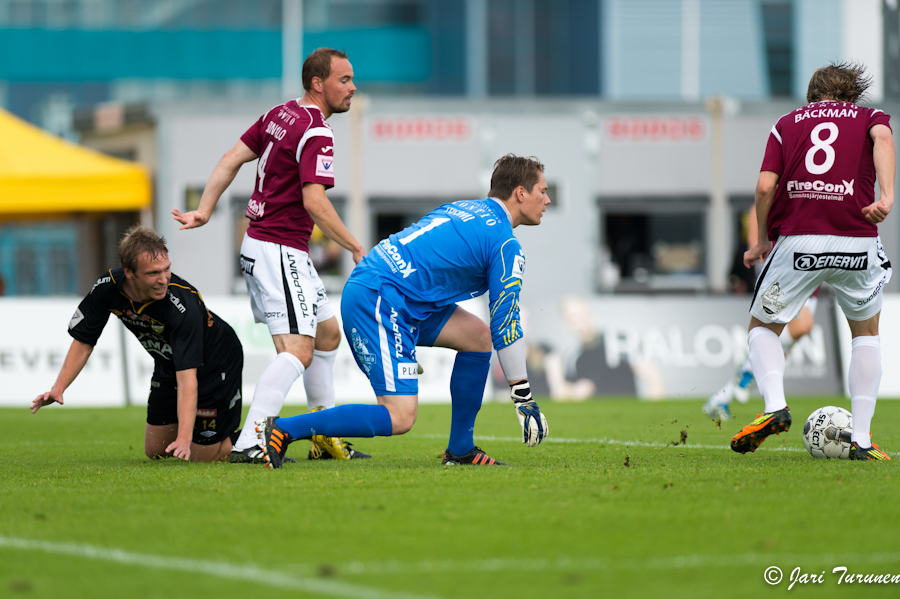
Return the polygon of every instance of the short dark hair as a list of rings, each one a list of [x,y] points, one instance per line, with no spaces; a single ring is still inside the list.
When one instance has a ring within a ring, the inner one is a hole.
[[[508,199],[513,193],[517,187],[521,186],[530,192],[540,179],[540,175],[544,170],[544,166],[536,156],[520,157],[510,153],[496,160],[491,178],[491,188],[488,196],[504,200]]]
[[[118,252],[120,264],[123,268],[133,272],[137,272],[140,255],[148,252],[152,260],[168,254],[165,238],[156,234],[151,228],[138,224],[129,228],[120,242],[118,248]]]
[[[310,91],[312,87],[312,82],[313,78],[317,77],[324,81],[330,76],[332,58],[344,59],[348,59],[347,54],[342,51],[330,48],[322,47],[317,49],[308,55],[304,62],[302,69],[302,83],[305,90]]]
[[[838,63],[832,62],[827,66],[817,69],[813,74],[808,85],[807,101],[811,103],[827,99],[852,103],[856,104],[866,93],[872,83],[872,77],[865,76],[865,65],[855,62],[844,62]]]

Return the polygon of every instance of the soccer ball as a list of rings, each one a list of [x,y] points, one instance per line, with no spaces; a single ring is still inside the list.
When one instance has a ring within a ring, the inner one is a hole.
[[[812,413],[804,424],[803,431],[803,444],[814,458],[837,458],[844,459],[848,458],[850,450],[850,436],[852,429],[852,414],[843,408],[832,406],[827,406],[819,409]]]

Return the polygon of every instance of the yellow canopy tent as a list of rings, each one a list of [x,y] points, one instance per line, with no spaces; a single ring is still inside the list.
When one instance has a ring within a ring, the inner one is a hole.
[[[0,109],[0,215],[85,212],[113,212],[138,210],[151,203],[151,187],[148,174],[141,166],[87,149],[52,135]]]

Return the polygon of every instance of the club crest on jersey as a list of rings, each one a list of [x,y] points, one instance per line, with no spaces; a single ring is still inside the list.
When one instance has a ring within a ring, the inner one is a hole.
[[[351,341],[353,348],[353,350],[359,363],[368,375],[375,361],[375,357],[368,349],[369,340],[360,336],[354,327],[351,331]]]
[[[333,157],[331,156],[317,155],[316,172],[316,176],[334,178],[333,165]]]
[[[768,314],[772,315],[778,313],[786,307],[786,304],[781,301],[784,296],[784,292],[780,289],[780,283],[776,281],[768,287],[761,297],[761,302],[763,310]]]
[[[127,317],[132,324],[142,328],[150,328],[155,334],[160,335],[165,331],[165,325],[146,314],[138,314],[126,309],[124,313],[117,313],[117,316]]]
[[[511,276],[517,278],[522,279],[524,275],[525,259],[523,255],[518,255],[514,257]]]

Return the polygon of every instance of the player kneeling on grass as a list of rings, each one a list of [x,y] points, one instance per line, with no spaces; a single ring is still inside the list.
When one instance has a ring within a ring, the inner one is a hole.
[[[786,324],[796,317],[814,290],[824,281],[832,285],[853,337],[848,379],[853,421],[849,459],[887,460],[891,459],[870,442],[870,429],[882,372],[878,322],[883,301],[882,290],[891,278],[891,267],[878,236],[877,225],[888,215],[894,202],[895,150],[888,117],[883,111],[856,105],[872,81],[863,76],[863,67],[855,64],[832,64],[813,73],[807,93],[809,104],[783,116],[771,130],[756,190],[756,208],[760,234],[756,244],[743,255],[746,267],[768,258],[756,286],[751,308],[749,340],[751,368],[765,402],[765,412],[734,436],[730,447],[740,454],[755,451],[768,435],[787,431],[792,423],[783,387],[785,360],[779,336]],[[874,199],[875,175],[881,192],[878,201]]]
[[[449,444],[443,456],[443,464],[503,465],[474,445],[474,424],[481,405],[494,347],[510,386],[525,444],[535,446],[548,436],[547,421],[532,399],[525,366],[525,347],[519,319],[519,296],[524,274],[525,257],[512,229],[520,225],[538,225],[549,202],[542,164],[536,159],[508,155],[496,161],[489,199],[443,204],[417,223],[381,241],[355,268],[343,291],[341,306],[344,333],[352,348],[358,365],[367,375],[380,405],[343,405],[328,410],[286,418],[268,418],[257,423],[270,468],[280,468],[288,443],[317,434],[339,437],[389,436],[408,432],[416,421],[418,402],[418,367],[415,354],[417,346],[445,347],[458,351],[450,380],[452,414]],[[476,296],[489,292],[491,326],[455,304]]]
[[[146,227],[136,225],[128,231],[119,246],[120,268],[111,269],[98,279],[91,291],[81,302],[69,324],[69,333],[74,339],[56,382],[51,389],[33,400],[32,413],[53,402],[64,403],[63,394],[85,365],[111,314],[115,314],[154,359],[155,367],[151,378],[144,451],[149,458],[173,457],[196,461],[219,461],[227,459],[232,447],[231,437],[239,426],[242,406],[240,390],[243,361],[242,345],[231,327],[206,307],[198,291],[171,271],[165,240]]]

